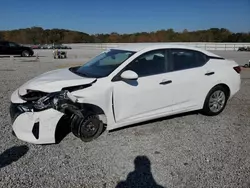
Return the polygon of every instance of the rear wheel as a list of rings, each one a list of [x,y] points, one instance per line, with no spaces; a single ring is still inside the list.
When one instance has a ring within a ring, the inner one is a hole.
[[[224,109],[227,103],[228,98],[229,94],[229,92],[226,87],[219,85],[215,87],[214,87],[208,94],[206,98],[202,112],[206,115],[213,116],[220,114]]]

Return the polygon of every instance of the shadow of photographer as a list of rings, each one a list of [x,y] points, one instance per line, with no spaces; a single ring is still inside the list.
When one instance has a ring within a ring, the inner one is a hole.
[[[126,180],[124,181],[119,182],[116,187],[117,188],[165,188],[162,186],[157,184],[153,177],[152,173],[151,172],[151,164],[149,159],[145,156],[137,156],[134,161],[135,169],[135,170],[129,173]]]

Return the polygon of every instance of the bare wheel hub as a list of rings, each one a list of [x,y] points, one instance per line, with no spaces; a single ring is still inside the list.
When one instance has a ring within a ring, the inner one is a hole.
[[[87,132],[95,131],[96,129],[95,125],[91,122],[90,123],[86,125],[86,128]]]
[[[88,138],[89,137],[93,137],[91,136],[95,135],[98,130],[99,124],[99,120],[93,119],[90,120],[85,122],[83,119],[81,127],[81,133],[83,136]]]

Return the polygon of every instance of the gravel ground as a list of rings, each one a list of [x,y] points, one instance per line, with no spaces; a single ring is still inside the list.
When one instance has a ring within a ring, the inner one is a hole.
[[[103,134],[95,141],[88,143],[84,143],[70,134],[58,144],[48,145],[33,145],[19,140],[12,136],[8,110],[10,95],[15,89],[29,79],[46,71],[84,61],[89,57],[84,58],[67,60],[53,60],[49,57],[41,57],[40,62],[32,61],[36,58],[16,58],[12,60],[4,58],[0,58],[0,96],[2,109],[0,113],[0,187],[57,187],[115,187],[122,181],[129,183],[148,182],[157,184],[167,188],[176,187],[238,187],[250,188],[250,77],[250,71],[245,69],[242,73],[242,89],[228,104],[223,113],[215,117],[208,117],[198,114],[191,114],[157,120],[137,126]],[[250,54],[235,52],[217,52],[244,64]]]

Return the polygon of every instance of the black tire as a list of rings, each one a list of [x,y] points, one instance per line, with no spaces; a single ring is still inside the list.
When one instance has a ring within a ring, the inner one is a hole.
[[[30,52],[26,50],[24,50],[21,55],[23,57],[29,57],[30,56]]]
[[[85,142],[89,142],[99,137],[102,132],[103,132],[104,126],[103,122],[99,119],[97,115],[89,115],[84,118],[78,121],[78,124],[71,127],[74,127],[72,131],[73,134],[78,137],[83,141]]]
[[[202,114],[209,116],[215,116],[221,113],[224,109],[226,107],[229,96],[229,92],[227,88],[226,87],[222,85],[218,85],[211,89],[206,98],[204,104],[202,111]],[[219,91],[223,93],[224,93],[225,97],[225,101],[222,108],[218,111],[216,112],[212,111],[210,107],[209,108],[209,103],[210,99],[215,92],[219,92]]]

